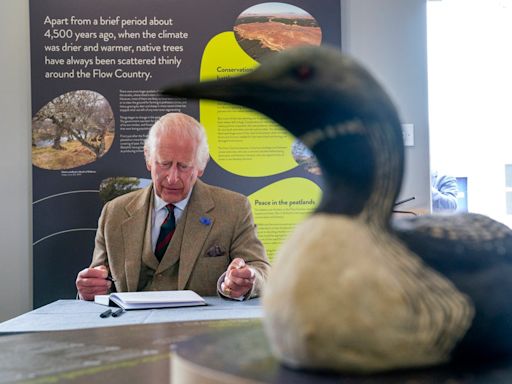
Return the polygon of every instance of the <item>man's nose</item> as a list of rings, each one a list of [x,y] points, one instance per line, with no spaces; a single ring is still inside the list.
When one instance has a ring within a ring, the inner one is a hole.
[[[173,183],[177,181],[178,179],[178,170],[176,165],[172,165],[169,169],[167,175],[168,182]]]

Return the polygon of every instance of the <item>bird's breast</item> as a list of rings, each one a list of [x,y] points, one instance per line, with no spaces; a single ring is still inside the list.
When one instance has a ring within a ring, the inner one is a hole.
[[[448,280],[425,265],[398,240],[386,231],[370,227],[363,221],[338,215],[316,214],[302,222],[282,246],[274,263],[263,297],[265,327],[278,353],[287,364],[305,367],[368,372],[378,370],[430,365],[446,361],[451,351],[470,326],[473,314],[470,302]]]

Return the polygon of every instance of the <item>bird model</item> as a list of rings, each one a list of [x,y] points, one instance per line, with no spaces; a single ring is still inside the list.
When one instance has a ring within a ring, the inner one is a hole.
[[[235,78],[167,88],[164,93],[181,97],[213,99],[242,105],[264,113],[300,139],[316,155],[324,176],[325,187],[321,202],[315,212],[298,226],[279,249],[263,295],[264,327],[273,352],[282,363],[291,367],[365,373],[429,366],[451,362],[474,363],[506,357],[512,354],[512,266],[512,233],[507,227],[482,215],[424,216],[393,221],[391,215],[403,179],[404,149],[399,116],[388,95],[369,72],[352,59],[331,48],[321,47],[300,47],[274,54],[251,73]]]

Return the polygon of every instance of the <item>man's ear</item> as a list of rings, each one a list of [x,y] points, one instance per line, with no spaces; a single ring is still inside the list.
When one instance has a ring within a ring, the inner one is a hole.
[[[148,149],[145,146],[144,150],[144,154],[146,166],[147,170],[151,172],[151,165],[149,153]]]
[[[197,176],[200,177],[204,174],[204,170],[206,167],[209,160],[209,158],[208,158],[205,165],[203,169],[199,169],[198,172]]]

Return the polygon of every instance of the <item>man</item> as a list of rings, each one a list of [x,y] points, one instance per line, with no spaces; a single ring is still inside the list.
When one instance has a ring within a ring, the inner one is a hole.
[[[262,243],[258,240],[249,203],[246,197],[237,193],[205,184],[198,179],[203,173],[209,158],[205,130],[193,117],[180,113],[170,113],[159,119],[150,130],[144,148],[147,169],[151,172],[152,184],[148,187],[119,197],[105,204],[99,220],[91,266],[79,272],[76,281],[79,297],[85,300],[93,300],[95,295],[107,293],[112,290],[126,291],[190,289],[201,295],[211,296],[217,293],[224,297],[241,300],[257,296],[268,273],[269,263]]]

